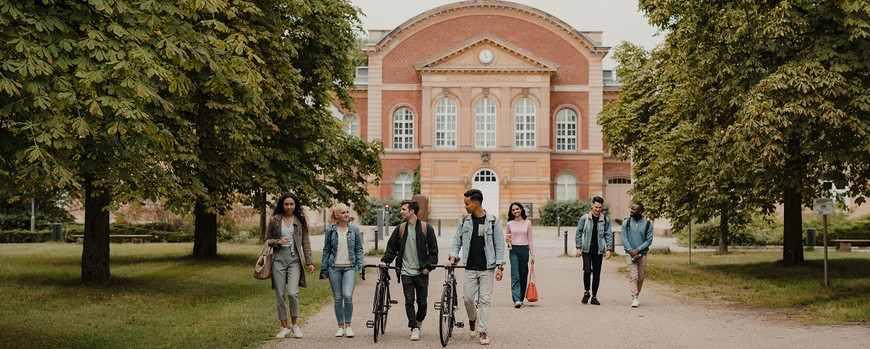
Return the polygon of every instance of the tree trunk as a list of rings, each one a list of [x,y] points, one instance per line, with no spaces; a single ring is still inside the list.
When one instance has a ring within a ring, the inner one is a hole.
[[[194,258],[213,258],[217,256],[217,214],[213,213],[209,213],[207,207],[197,201],[194,208],[195,222],[195,231],[193,253]]]
[[[99,283],[106,282],[110,279],[109,218],[109,212],[104,209],[110,204],[110,195],[103,190],[97,190],[93,185],[93,177],[85,176],[84,184],[85,196],[85,211],[84,234],[81,267],[81,278],[83,282]]]
[[[728,218],[723,210],[720,217],[719,234],[720,232],[719,243],[719,252],[728,252],[728,234],[729,230],[728,223]]]
[[[259,235],[260,241],[265,241],[266,237],[267,222],[266,217],[268,204],[266,200],[266,192],[262,192],[260,195],[260,203],[262,206],[260,210],[260,226]]]
[[[802,196],[796,188],[786,188],[783,196],[784,200],[784,224],[783,265],[790,266],[804,263],[804,256],[802,246]]]

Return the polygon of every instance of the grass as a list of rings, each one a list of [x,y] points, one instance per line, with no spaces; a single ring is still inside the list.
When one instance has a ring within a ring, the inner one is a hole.
[[[220,257],[214,260],[202,261],[189,258],[193,244],[111,244],[111,282],[104,285],[88,285],[80,282],[81,245],[71,244],[43,243],[0,245],[0,292],[5,300],[0,305],[0,326],[3,330],[0,348],[46,347],[99,348],[237,347],[250,346],[271,338],[280,326],[276,316],[274,295],[269,282],[253,279],[252,271],[261,246],[252,244],[219,244]],[[304,322],[320,309],[332,297],[328,281],[317,279],[316,273],[307,277],[308,287],[300,290],[300,320]],[[321,257],[315,256],[316,268]]]
[[[651,280],[670,285],[674,292],[685,299],[697,299],[716,304],[725,303],[738,308],[780,312],[788,319],[803,323],[820,324],[839,324],[857,322],[870,323],[870,253],[843,253],[829,251],[829,287],[824,287],[823,252],[804,252],[805,264],[800,266],[786,267],[781,265],[782,251],[738,251],[730,254],[693,253],[691,266],[687,265],[687,253],[653,254],[649,260],[646,276]]]

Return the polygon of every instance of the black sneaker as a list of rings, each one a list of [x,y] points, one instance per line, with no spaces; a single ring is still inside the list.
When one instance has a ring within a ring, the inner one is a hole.
[[[593,296],[592,296],[591,300],[591,304],[596,305],[600,305],[599,300],[598,302],[597,297]]]
[[[585,293],[581,301],[583,305],[584,304],[587,304],[590,298],[590,294],[589,293]]]

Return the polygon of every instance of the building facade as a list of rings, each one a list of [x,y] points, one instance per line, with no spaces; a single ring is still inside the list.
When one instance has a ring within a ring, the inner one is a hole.
[[[602,32],[580,32],[552,15],[528,6],[502,1],[468,1],[438,7],[408,20],[393,30],[372,30],[364,50],[368,56],[368,66],[358,69],[354,111],[344,116],[350,132],[370,140],[381,139],[386,150],[382,158],[383,172],[380,186],[370,185],[368,191],[376,197],[410,198],[415,169],[419,166],[421,193],[429,197],[429,219],[455,220],[465,213],[462,193],[472,187],[484,191],[484,209],[503,216],[512,201],[531,204],[533,217],[548,200],[585,199],[594,195],[605,195],[615,218],[627,215],[630,164],[610,157],[604,143],[601,128],[595,121],[604,104],[618,97],[618,87],[610,73],[602,70],[602,61],[609,49],[601,44]]]

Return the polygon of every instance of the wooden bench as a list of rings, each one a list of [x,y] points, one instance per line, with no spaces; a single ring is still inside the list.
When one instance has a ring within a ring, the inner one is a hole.
[[[148,242],[154,236],[150,235],[109,235],[110,238],[121,238],[130,239],[134,243],[141,243]],[[76,238],[76,242],[82,245],[84,236],[83,234],[72,234],[71,237]]]
[[[836,250],[842,252],[851,252],[851,243],[870,243],[870,240],[866,239],[832,239],[830,241],[836,244]]]

